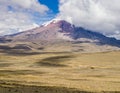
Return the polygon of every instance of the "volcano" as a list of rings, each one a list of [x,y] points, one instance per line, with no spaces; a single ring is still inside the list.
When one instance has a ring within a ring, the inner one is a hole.
[[[45,51],[64,51],[71,52],[69,51],[76,52],[92,52],[105,51],[118,50],[120,47],[120,40],[117,40],[117,39],[104,36],[104,35],[93,31],[87,30],[81,27],[76,27],[75,25],[68,22],[64,20],[52,20],[52,21],[45,23],[38,27],[27,31],[24,31],[20,33],[4,36],[0,38],[0,43],[1,41],[0,48],[1,50],[5,50],[6,48],[9,50],[28,50]]]

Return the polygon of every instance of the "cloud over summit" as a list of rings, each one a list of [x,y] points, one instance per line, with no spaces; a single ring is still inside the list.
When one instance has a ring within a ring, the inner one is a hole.
[[[60,12],[58,15],[59,18],[64,19],[76,25],[76,26],[80,26],[85,28],[91,30],[102,33],[105,35],[109,36],[113,36],[120,39],[120,21],[117,19],[120,19],[120,8],[119,3],[120,5],[120,0],[60,0],[59,10]]]

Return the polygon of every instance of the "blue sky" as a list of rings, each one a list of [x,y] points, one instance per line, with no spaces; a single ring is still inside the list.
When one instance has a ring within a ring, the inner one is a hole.
[[[49,9],[51,9],[53,13],[57,14],[59,11],[58,12],[59,8],[58,10],[59,1],[57,0],[39,0],[40,3],[43,4],[47,5]]]
[[[42,4],[48,7],[49,10],[45,13],[47,14],[43,16],[46,16],[44,17],[40,14],[39,13],[39,12],[34,13],[33,15],[35,15],[34,18],[36,23],[40,25],[41,24],[52,19],[56,17],[56,16],[59,12],[59,0],[49,0],[51,1],[45,0],[38,0],[40,4]],[[41,18],[40,19],[40,17],[41,17]]]

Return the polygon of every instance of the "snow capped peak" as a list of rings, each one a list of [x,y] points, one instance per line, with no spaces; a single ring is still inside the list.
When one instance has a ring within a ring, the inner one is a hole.
[[[42,26],[47,26],[53,21],[48,21],[44,23],[43,22]]]
[[[42,27],[54,27],[52,26],[60,28],[62,31],[62,32],[66,32],[64,33],[68,32],[69,33],[74,31],[75,27],[74,25],[70,23],[65,20],[57,19],[53,19],[53,20],[46,22],[43,24],[42,23]]]
[[[52,20],[54,22],[52,23],[57,23],[57,22],[62,20],[63,19],[56,18]]]
[[[55,19],[48,21],[42,24],[42,26],[47,26],[52,23],[56,23],[60,21],[61,21],[61,19],[55,18]]]

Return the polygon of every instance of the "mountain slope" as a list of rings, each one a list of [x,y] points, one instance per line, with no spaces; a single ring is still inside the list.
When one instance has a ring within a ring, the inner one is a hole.
[[[44,24],[37,28],[23,32],[11,35],[5,36],[0,39],[0,41],[4,43],[5,42],[10,43],[8,44],[13,46],[11,47],[16,47],[16,44],[18,48],[22,44],[22,47],[26,47],[27,45],[27,48],[36,49],[41,49],[41,47],[48,47],[46,46],[52,47],[59,50],[59,47],[65,47],[63,48],[67,50],[67,47],[71,47],[70,50],[76,50],[74,51],[81,50],[86,50],[92,47],[91,50],[96,50],[104,48],[104,50],[115,50],[119,48],[120,46],[120,40],[115,40],[117,39],[107,37],[99,33],[90,31],[80,27],[76,27],[73,25],[63,20],[55,21],[57,20],[53,20],[48,23]],[[52,49],[50,48],[48,49],[52,51]],[[109,46],[110,48],[110,49],[108,48]],[[18,43],[19,42],[20,42],[22,43]],[[83,48],[80,48],[81,47]]]

